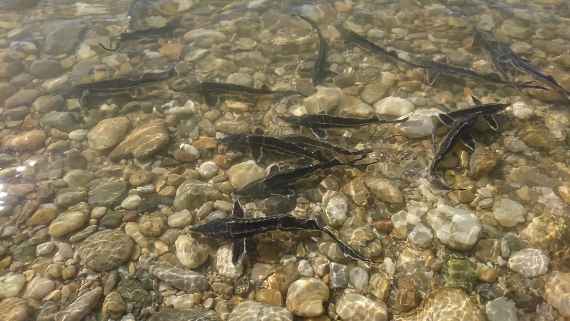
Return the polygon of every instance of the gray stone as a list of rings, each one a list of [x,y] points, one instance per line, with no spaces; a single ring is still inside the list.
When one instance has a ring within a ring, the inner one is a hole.
[[[348,285],[348,272],[347,274],[348,269],[346,265],[331,262],[330,265],[331,284],[331,288],[336,289],[342,288],[346,288]]]
[[[141,196],[134,194],[126,197],[121,203],[121,207],[127,209],[135,209],[141,204],[143,200]]]
[[[185,209],[186,210],[179,211],[174,213],[168,217],[168,226],[174,228],[181,228],[188,225],[192,223],[193,219],[194,218],[192,214],[189,210]]]
[[[370,299],[362,295],[354,293],[345,293],[338,301],[336,307],[336,314],[343,320],[350,321],[354,320],[363,321],[384,321],[388,320],[388,310],[386,304],[383,302],[378,302]]]
[[[129,236],[122,232],[117,230],[101,231],[91,235],[80,244],[78,251],[81,261],[90,268],[96,271],[101,272],[112,270],[118,267],[128,261],[134,248],[134,242]]]
[[[198,167],[198,171],[202,178],[208,179],[211,178],[217,174],[219,168],[218,167],[216,163],[212,161],[207,161],[203,163]]]
[[[182,311],[163,311],[157,312],[152,314],[148,321],[219,321],[219,320],[215,312],[211,310],[195,309],[185,309]],[[127,321],[123,319],[122,321]]]
[[[63,179],[70,187],[75,188],[79,187],[83,188],[87,186],[93,177],[92,173],[88,171],[79,169],[73,169],[75,170],[71,170],[64,175]]]
[[[368,272],[364,269],[358,266],[353,266],[349,271],[349,277],[350,283],[355,289],[359,290],[363,290],[368,286],[369,276]]]
[[[9,272],[1,276],[0,277],[0,299],[18,296],[18,295],[26,284],[26,279],[23,274],[17,273]]]
[[[226,244],[219,247],[216,253],[216,269],[219,274],[228,278],[235,279],[242,275],[243,271],[243,259],[236,264],[233,263],[232,259],[233,255],[232,246],[231,244]]]
[[[102,120],[93,128],[88,132],[88,139],[89,147],[96,150],[106,150],[114,147],[121,142],[128,132],[130,128],[130,120],[126,117],[116,117]]]
[[[38,244],[36,248],[36,252],[38,256],[47,256],[51,254],[55,251],[56,247],[54,243],[52,242],[46,242],[44,243]]]
[[[404,199],[403,195],[398,187],[389,180],[383,178],[377,177],[368,177],[365,179],[365,183],[371,193],[375,195],[381,201],[394,204],[403,203]]]
[[[474,213],[469,210],[461,208],[455,208],[445,205],[439,205],[438,207],[429,211],[427,215],[427,219],[428,223],[435,232],[438,239],[443,243],[454,249],[463,250],[469,249],[478,241],[482,228],[480,221]]]
[[[59,110],[65,106],[65,100],[62,96],[58,95],[43,95],[45,96],[40,96],[33,102],[32,106],[33,110],[39,112],[37,113],[44,114],[53,111]]]
[[[323,197],[324,215],[324,220],[326,224],[335,227],[339,227],[343,225],[347,217],[348,207],[348,198],[343,194],[339,192],[327,191]]]
[[[293,321],[293,315],[286,309],[282,307],[251,301],[245,301],[238,304],[230,313],[228,321]]]
[[[340,103],[343,96],[342,91],[338,88],[329,87],[317,86],[317,92],[310,96],[304,99],[304,105],[308,113],[313,114],[317,114],[322,112],[329,113],[337,107]]]
[[[31,106],[35,99],[41,95],[40,91],[33,89],[21,89],[5,100],[4,104],[5,108],[12,108],[20,106]]]
[[[366,85],[361,93],[361,97],[363,101],[369,104],[373,104],[377,102],[381,98],[385,97],[386,93],[394,86],[398,78],[393,74],[389,72],[382,72],[381,80],[377,80]]]
[[[514,253],[509,259],[508,263],[508,267],[512,270],[519,273],[528,278],[537,276],[542,275],[548,272],[548,268],[550,261],[549,257],[540,249],[527,248]]]
[[[188,180],[183,183],[178,187],[174,201],[173,206],[174,204],[175,209],[180,210],[187,209],[192,210],[197,208],[201,206],[205,202],[218,193],[211,184],[207,183],[197,180]]]
[[[179,235],[175,243],[176,255],[181,264],[191,269],[195,268],[205,263],[208,258],[209,254],[209,248],[207,244],[191,237],[190,235],[183,235]]]
[[[47,128],[55,128],[62,131],[69,132],[79,127],[79,122],[74,114],[69,112],[63,112],[53,111],[48,113],[41,117],[40,122],[41,126]]]
[[[84,31],[85,31],[86,27],[81,21],[63,21],[50,28],[46,38],[45,47],[46,52],[50,54],[69,54],[76,48]]]
[[[325,311],[323,304],[328,301],[330,293],[326,284],[321,280],[314,278],[303,278],[292,283],[288,288],[286,301],[287,309],[293,313],[294,315],[306,317],[314,317],[322,315]]]
[[[36,276],[28,283],[26,290],[23,296],[27,298],[32,298],[40,301],[56,288],[56,284],[54,281],[44,277]]]
[[[545,296],[546,302],[551,305],[558,310],[561,315],[567,318],[570,317],[570,273],[563,273],[558,271],[554,271],[549,277],[546,282],[545,287]]]
[[[55,203],[57,207],[64,208],[74,205],[87,199],[87,192],[84,188],[73,187],[72,188],[68,188],[60,190],[56,196]]]
[[[196,272],[167,265],[154,263],[150,265],[149,272],[157,278],[175,288],[189,293],[202,292],[208,289],[208,279],[203,275]]]
[[[423,224],[421,223],[416,224],[408,236],[408,240],[415,245],[422,247],[428,247],[431,243],[433,238],[433,234],[431,230]]]
[[[41,60],[36,60],[31,64],[30,69],[30,73],[36,77],[41,79],[48,78],[53,78],[61,74],[63,70],[60,63],[57,61],[49,59],[39,59]]]
[[[127,184],[125,181],[117,179],[101,179],[90,183],[93,187],[89,190],[88,197],[88,201],[90,205],[95,206],[104,206],[109,207],[114,205],[118,203],[123,197],[127,190]]]
[[[517,310],[514,302],[506,297],[500,297],[488,302],[485,306],[485,310],[489,321],[518,321]]]
[[[513,227],[520,223],[526,222],[525,221],[526,210],[523,205],[517,202],[507,198],[502,198],[495,201],[493,208],[493,214],[495,218],[502,226],[507,227]]]
[[[93,289],[82,294],[64,309],[57,314],[55,321],[80,321],[86,316],[95,308],[98,306],[103,296],[103,290],[100,286]]]
[[[374,104],[375,109],[377,114],[398,117],[406,115],[414,111],[415,107],[411,102],[403,98],[390,96],[383,99]]]
[[[58,215],[51,223],[49,226],[49,234],[52,236],[57,238],[66,236],[81,229],[87,224],[89,219],[89,215],[81,211],[68,211]]]

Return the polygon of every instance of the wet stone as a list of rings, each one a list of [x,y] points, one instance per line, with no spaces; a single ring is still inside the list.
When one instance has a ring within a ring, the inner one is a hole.
[[[181,211],[174,213],[168,217],[167,223],[169,227],[176,228],[181,228],[191,224],[194,218],[192,214],[189,210],[186,209]]]
[[[388,91],[394,86],[398,78],[393,74],[389,72],[382,72],[382,76],[381,79],[370,83],[366,85],[360,95],[363,101],[369,104],[373,104],[385,96]]]
[[[93,177],[92,173],[88,171],[80,169],[73,169],[68,172],[64,175],[63,180],[67,183],[69,187],[76,188],[85,188],[89,183]]]
[[[0,314],[4,321],[25,321],[29,320],[32,315],[32,310],[27,304],[26,299],[16,298],[8,298],[0,301]]]
[[[265,176],[265,170],[259,166],[253,161],[247,161],[232,166],[231,168],[226,171],[228,177],[230,182],[235,189],[238,190],[242,188],[248,184]]]
[[[329,298],[329,290],[325,283],[318,279],[310,278],[305,278],[293,282],[288,288],[286,301],[287,309],[293,313],[294,315],[306,317],[314,317],[322,315],[325,311],[323,305]]]
[[[184,182],[177,188],[175,198],[173,203],[175,210],[182,210],[186,209],[191,210],[198,208],[213,196],[217,193],[213,186],[213,185],[195,179],[191,179]]]
[[[0,277],[0,299],[18,296],[24,287],[26,283],[26,279],[24,275],[17,273],[10,272],[1,276]]]
[[[60,63],[57,61],[49,59],[40,59],[33,62],[30,67],[30,73],[36,77],[41,79],[48,78],[53,78],[61,74],[63,70]]]
[[[117,146],[112,151],[109,156],[114,161],[130,156],[140,159],[145,159],[155,154],[168,144],[169,140],[169,133],[163,120],[151,120],[137,127]]]
[[[313,114],[321,113],[322,112],[329,113],[340,104],[342,97],[342,91],[337,88],[317,86],[317,92],[310,96],[304,99],[304,105],[306,108],[308,113]]]
[[[348,269],[346,265],[330,262],[331,287],[334,289],[342,288],[346,288],[348,285],[348,272],[347,274]]]
[[[561,315],[567,318],[570,317],[570,273],[564,273],[556,271],[551,274],[546,282],[545,287],[545,298],[548,303],[558,310]]]
[[[115,118],[109,118],[101,121],[93,128],[89,132],[87,136],[90,149],[91,148],[97,150],[106,150],[114,147],[121,142],[128,132],[130,128],[130,122],[128,118],[124,117],[117,117]]]
[[[347,197],[343,194],[338,192],[334,192],[330,193],[328,192],[323,196],[324,212],[324,220],[326,224],[334,227],[338,227],[342,226],[345,221],[347,217],[348,207],[348,201]]]
[[[564,236],[569,230],[568,222],[564,218],[547,214],[546,214],[533,218],[532,220],[520,234],[522,239],[526,240],[531,246],[541,248],[545,250],[552,249],[555,245],[560,243]]]
[[[159,264],[151,264],[149,270],[152,275],[164,282],[175,288],[189,293],[206,291],[209,287],[207,278],[203,275],[196,272],[167,265]]]
[[[489,321],[518,321],[517,310],[514,302],[505,297],[501,297],[487,303],[485,307],[486,313]]]
[[[78,252],[82,262],[90,268],[96,271],[101,272],[112,270],[127,262],[130,257],[134,247],[134,243],[131,238],[121,231],[113,230],[106,230],[91,235],[79,245]]]
[[[42,148],[47,137],[45,132],[42,130],[37,129],[33,130],[20,133],[5,140],[4,147],[9,150],[12,150],[18,152],[25,152],[34,151]]]
[[[205,263],[209,256],[209,249],[208,245],[201,241],[193,238],[189,235],[179,235],[175,243],[176,252],[176,256],[181,264],[191,269],[195,268]]]
[[[288,310],[282,307],[260,303],[252,301],[246,301],[239,304],[234,308],[229,316],[228,321],[245,321],[243,320],[252,321],[293,321],[293,316]]]
[[[103,302],[101,310],[104,318],[109,317],[115,320],[120,318],[126,311],[127,307],[124,301],[121,296],[118,292],[113,291],[106,296]]]
[[[91,183],[92,188],[89,190],[88,197],[88,201],[90,205],[95,206],[104,206],[108,207],[117,204],[123,197],[127,190],[127,184],[125,181],[111,178],[112,179],[102,179],[95,181]]]
[[[28,283],[25,293],[24,292],[24,297],[28,298],[32,298],[40,301],[56,288],[56,284],[54,281],[44,277],[37,276]]]
[[[408,114],[414,111],[415,107],[411,102],[403,98],[390,96],[383,99],[374,104],[375,109],[377,114],[398,117]]]
[[[498,159],[498,154],[491,149],[479,147],[475,149],[475,150],[471,156],[469,166],[469,170],[470,176],[475,178],[479,178],[487,175],[496,167]]]
[[[512,270],[516,272],[521,274],[526,277],[535,277],[544,274],[548,272],[548,268],[550,261],[549,257],[542,251],[538,249],[528,248],[514,253],[509,259],[508,263],[508,267]]]
[[[101,299],[102,299],[103,291],[101,287],[97,287],[80,295],[78,298],[57,314],[55,321],[80,321],[92,311],[99,304]]]
[[[37,113],[43,114],[61,109],[65,105],[65,101],[63,97],[59,95],[46,95],[38,97],[33,103],[32,108],[33,110],[39,112]]]
[[[343,321],[351,321],[355,320],[364,321],[384,321],[388,320],[388,308],[384,303],[372,300],[362,295],[354,293],[345,293],[338,301],[336,308],[336,312]]]
[[[470,249],[478,240],[482,227],[478,218],[470,210],[459,208],[455,208],[445,205],[439,205],[438,207],[429,211],[427,215],[427,220],[432,229],[434,229],[437,238],[443,243],[454,249],[463,250]]]
[[[496,220],[503,226],[508,227],[512,227],[517,225],[517,224],[525,222],[526,209],[520,203],[506,198],[502,198],[494,202],[493,213]]]
[[[49,129],[50,128],[54,128],[65,132],[69,132],[73,130],[78,128],[79,123],[74,114],[69,112],[63,112],[53,111],[46,114],[40,119],[40,123],[42,127]]]
[[[5,108],[12,108],[20,106],[31,106],[35,99],[41,95],[40,91],[33,89],[20,89],[20,90],[5,100],[4,104]]]
[[[58,238],[63,237],[79,230],[85,226],[88,222],[89,218],[88,214],[81,211],[69,211],[60,214],[54,221],[52,221],[49,227],[49,234],[54,237]]]
[[[66,21],[55,24],[57,25],[49,27],[50,32],[47,34],[45,46],[46,52],[50,54],[69,54],[76,48],[86,27],[81,21]]]
[[[219,321],[219,320],[215,312],[210,310],[196,309],[184,309],[184,311],[163,311],[157,312],[151,315],[148,321]]]
[[[424,321],[435,320],[458,321],[483,321],[487,319],[479,308],[462,289],[442,288],[433,292],[425,299],[423,304],[413,314],[395,318],[396,321]]]
[[[358,266],[354,266],[356,267],[352,267],[349,271],[349,277],[350,283],[355,289],[359,290],[363,290],[368,286],[369,276],[368,272],[364,269]]]
[[[218,166],[212,161],[208,161],[201,164],[198,169],[199,174],[204,178],[207,179],[211,178],[217,174],[218,170]]]
[[[134,194],[126,197],[121,203],[121,207],[127,209],[135,209],[142,203],[142,199],[141,196]]]
[[[369,177],[365,179],[365,183],[369,190],[373,194],[380,200],[388,203],[395,204],[402,203],[404,202],[404,198],[399,188],[390,181],[386,179],[378,177]]]
[[[57,208],[52,205],[45,205],[47,206],[42,206],[34,212],[28,221],[27,224],[31,226],[44,225],[49,224],[52,220],[56,218],[57,214]]]
[[[39,244],[38,245],[36,249],[36,252],[38,256],[48,256],[53,253],[53,252],[56,248],[55,244],[52,242],[47,242]]]
[[[424,224],[420,223],[415,225],[411,232],[410,232],[408,236],[408,240],[413,244],[420,247],[428,247],[431,243],[433,239],[433,234],[430,228],[426,227]]]

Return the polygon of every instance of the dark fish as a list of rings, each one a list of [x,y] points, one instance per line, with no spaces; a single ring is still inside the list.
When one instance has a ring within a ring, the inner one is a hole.
[[[356,118],[333,116],[325,114],[308,114],[301,116],[283,116],[281,117],[284,121],[293,125],[310,128],[315,135],[320,138],[326,138],[326,133],[325,129],[336,128],[351,128],[360,127],[372,124],[400,123],[405,122],[408,118],[407,116],[389,120],[382,119],[377,116],[375,116],[368,118]]]
[[[557,92],[566,100],[570,100],[570,92],[561,86],[552,76],[544,74],[536,67],[531,64],[528,60],[518,56],[513,52],[508,44],[496,40],[490,32],[476,30],[474,37],[475,43],[481,47],[493,64],[499,73],[503,76],[505,80],[514,81],[514,77],[519,73],[523,73],[528,75],[537,81]]]
[[[319,48],[317,58],[315,62],[313,71],[312,80],[314,86],[315,86],[323,82],[324,79],[331,73],[329,69],[329,65],[327,59],[329,49],[328,44],[326,40],[323,36],[317,24],[312,20],[306,17],[299,15],[295,15],[310,24],[312,28],[316,31],[319,38]]]
[[[437,173],[438,165],[451,150],[454,145],[461,139],[466,145],[474,146],[473,140],[471,136],[470,131],[478,117],[472,117],[470,118],[463,119],[454,122],[452,126],[440,143],[429,168],[429,172],[430,182],[440,188],[448,190],[451,189],[442,177]]]
[[[346,162],[341,161],[335,158],[331,160],[320,162],[314,164],[283,171],[270,171],[269,175],[263,178],[250,183],[234,193],[242,198],[255,199],[265,198],[271,196],[280,195],[291,196],[295,195],[297,187],[308,177],[315,174],[320,171],[332,168],[339,165],[358,166],[369,165],[373,163],[365,164],[358,164],[357,162],[365,158],[368,155],[361,155],[356,159]]]
[[[388,59],[394,62],[398,63],[403,63],[409,66],[416,67],[422,67],[414,63],[405,59],[399,57],[395,51],[391,51],[381,47],[373,43],[364,37],[352,31],[339,27],[339,30],[346,41],[352,43],[361,48]]]
[[[189,230],[197,232],[209,237],[232,241],[232,260],[234,264],[240,262],[247,253],[248,244],[253,236],[266,232],[275,230],[290,231],[317,230],[325,232],[333,238],[339,245],[343,253],[353,258],[365,261],[369,260],[336,237],[331,231],[318,221],[314,219],[307,219],[297,218],[291,215],[285,214],[276,215],[258,218],[245,218],[243,209],[238,201],[235,201],[232,217],[216,219],[204,224],[193,226]]]
[[[187,90],[192,91],[196,91],[203,95],[207,104],[210,106],[215,106],[222,97],[231,97],[231,98],[244,100],[248,102],[255,102],[258,97],[270,95],[273,96],[282,97],[294,95],[306,96],[303,94],[294,90],[272,90],[266,86],[259,88],[251,87],[228,83],[208,82],[201,82],[196,85],[192,84],[190,86],[183,89],[173,89],[177,91]]]
[[[500,112],[511,104],[494,103],[486,104],[482,104],[476,97],[472,97],[477,105],[473,106],[469,108],[458,110],[447,113],[441,113],[437,115],[437,116],[441,123],[448,127],[452,126],[454,121],[458,121],[474,117],[483,117],[488,123],[490,128],[495,131],[498,130],[499,125],[494,115]]]
[[[257,162],[261,161],[264,155],[264,151],[274,152],[274,153],[290,155],[307,158],[323,161],[327,159],[320,150],[306,147],[286,139],[281,139],[276,137],[261,135],[233,134],[226,136],[220,140],[220,143],[225,145],[232,149],[240,149],[245,147],[251,150],[254,158]]]
[[[154,28],[149,28],[147,29],[121,33],[118,37],[117,41],[116,46],[107,47],[100,43],[99,42],[99,46],[108,51],[116,51],[120,49],[121,43],[131,40],[135,40],[153,38],[170,38],[174,37],[176,29],[179,23],[179,19],[175,19],[167,23],[165,26]]]
[[[169,79],[177,75],[175,70],[173,67],[166,71],[154,73],[146,73],[137,78],[119,78],[100,81],[90,83],[80,84],[75,86],[65,93],[66,96],[80,96],[80,100],[83,104],[89,95],[102,96],[127,93],[131,92],[141,86],[151,84]]]

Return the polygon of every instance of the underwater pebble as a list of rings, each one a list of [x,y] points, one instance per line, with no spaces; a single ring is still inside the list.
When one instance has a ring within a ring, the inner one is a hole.
[[[433,131],[434,127],[434,122],[431,117],[442,111],[432,108],[430,109],[422,109],[416,110],[409,115],[409,119],[403,123],[396,124],[396,127],[401,131],[404,136],[411,138],[418,138],[427,137],[431,135]]]
[[[548,278],[545,285],[545,298],[548,303],[558,310],[561,315],[567,318],[570,317],[570,273],[566,273],[555,271]]]
[[[243,272],[243,265],[241,260],[238,264],[233,264],[232,259],[233,253],[231,244],[227,244],[218,248],[216,255],[216,269],[219,274],[226,277],[234,279],[240,276]]]
[[[329,113],[340,104],[343,95],[342,91],[338,88],[318,86],[315,88],[318,90],[314,94],[304,99],[303,103],[306,109],[309,114]]]
[[[506,198],[502,198],[495,201],[493,208],[493,214],[496,220],[503,226],[508,227],[512,227],[517,225],[517,224],[525,222],[526,210],[523,205],[515,201]]]
[[[181,211],[176,212],[169,216],[167,222],[168,222],[168,226],[174,228],[180,228],[188,225],[192,223],[193,219],[194,218],[192,214],[189,210],[186,209]]]
[[[384,321],[388,320],[388,309],[385,303],[372,300],[362,295],[354,293],[345,293],[338,301],[336,305],[336,312],[340,318],[344,321]]]
[[[204,178],[207,179],[211,178],[217,174],[218,170],[218,166],[212,161],[208,161],[201,164],[200,165],[198,169],[199,174]]]
[[[139,195],[134,194],[126,197],[121,203],[121,207],[127,209],[135,209],[141,204],[143,200],[142,199]]]
[[[112,270],[118,267],[128,261],[134,248],[134,242],[128,235],[118,230],[104,230],[91,235],[80,244],[78,252],[82,262],[90,268],[96,271],[101,272]]]
[[[368,286],[369,276],[368,272],[364,269],[360,267],[356,266],[350,269],[348,274],[349,276],[350,283],[355,289],[359,290],[363,290]]]
[[[331,261],[330,266],[331,288],[336,289],[342,288],[346,288],[348,285],[348,267],[345,265],[337,263],[332,262]]]
[[[521,274],[526,277],[535,277],[547,273],[550,260],[548,256],[540,249],[527,248],[519,251],[515,253],[509,258],[508,263],[508,267],[512,270]]]
[[[17,273],[9,272],[1,276],[0,277],[0,299],[14,297],[18,295],[24,287],[26,283],[26,279],[24,275]]]
[[[229,315],[228,321],[242,321],[246,320],[251,321],[293,321],[293,315],[286,309],[282,307],[251,301],[243,301],[236,306]]]
[[[375,109],[377,114],[382,115],[387,115],[397,117],[403,116],[408,114],[414,111],[415,107],[411,102],[403,98],[390,96],[383,99],[374,104]]]
[[[45,297],[52,291],[56,288],[56,284],[54,281],[44,277],[36,276],[28,283],[24,295],[24,297],[28,298],[32,298],[37,300],[41,300]]]
[[[338,227],[342,226],[345,221],[347,217],[348,207],[348,201],[347,197],[343,194],[338,192],[327,191],[323,197],[324,213],[324,220],[326,224],[334,227]]]
[[[408,236],[408,240],[412,243],[420,247],[428,247],[431,243],[433,238],[433,234],[430,228],[426,227],[424,224],[420,223],[415,225],[411,232],[410,232]]]
[[[462,289],[454,288],[441,288],[430,293],[421,306],[412,313],[400,317],[396,317],[394,321],[430,321],[434,320],[459,321],[485,321],[486,319],[478,305],[474,303],[471,299]]]
[[[427,219],[428,223],[435,232],[437,238],[443,243],[454,249],[463,250],[470,249],[478,240],[482,227],[478,218],[469,210],[461,208],[456,208],[441,204],[437,208],[430,210],[427,215]]]
[[[512,104],[511,106],[513,114],[515,117],[521,120],[526,120],[530,118],[534,115],[534,110],[528,105],[524,102],[520,101]]]
[[[102,120],[94,127],[90,130],[87,136],[89,147],[98,150],[106,150],[114,147],[121,142],[128,132],[130,128],[130,120],[126,117],[117,117],[115,118],[110,118]]]
[[[500,297],[488,302],[485,306],[485,310],[489,321],[518,321],[517,310],[514,302],[509,299],[505,297]]]
[[[307,260],[300,260],[298,264],[298,268],[297,269],[300,275],[307,277],[311,277],[314,275],[314,271],[309,261]]]
[[[259,166],[252,160],[244,162],[234,165],[229,169],[226,172],[230,182],[235,189],[238,190],[242,188],[248,184],[254,181],[265,177],[265,170]]]
[[[89,214],[79,211],[70,211],[59,214],[51,223],[49,227],[49,234],[54,237],[62,237],[77,231],[85,226],[88,222],[89,218]]]
[[[314,317],[322,315],[325,311],[323,305],[329,298],[329,290],[326,284],[319,279],[311,278],[305,278],[293,282],[288,288],[286,301],[287,309],[293,313],[294,315],[306,317]]]
[[[192,269],[197,267],[205,263],[208,258],[209,248],[207,245],[195,239],[188,235],[180,235],[176,240],[175,244],[176,252],[176,256],[182,265],[188,268]]]
[[[177,289],[190,293],[205,291],[209,287],[207,278],[201,274],[190,270],[167,265],[152,263],[149,267],[149,271],[152,275]]]
[[[58,321],[80,321],[91,312],[94,308],[98,306],[102,298],[103,294],[103,290],[100,286],[93,289],[82,294],[64,309],[58,313],[55,320]]]
[[[383,178],[377,177],[368,177],[364,180],[366,185],[372,194],[373,194],[380,200],[389,203],[395,204],[404,202],[404,198],[399,188],[395,185],[389,180]]]

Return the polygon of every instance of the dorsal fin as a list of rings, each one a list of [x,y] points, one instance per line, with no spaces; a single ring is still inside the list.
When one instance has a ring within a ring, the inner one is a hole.
[[[482,104],[481,100],[473,95],[471,95],[471,97],[473,101],[476,105],[480,105]]]

